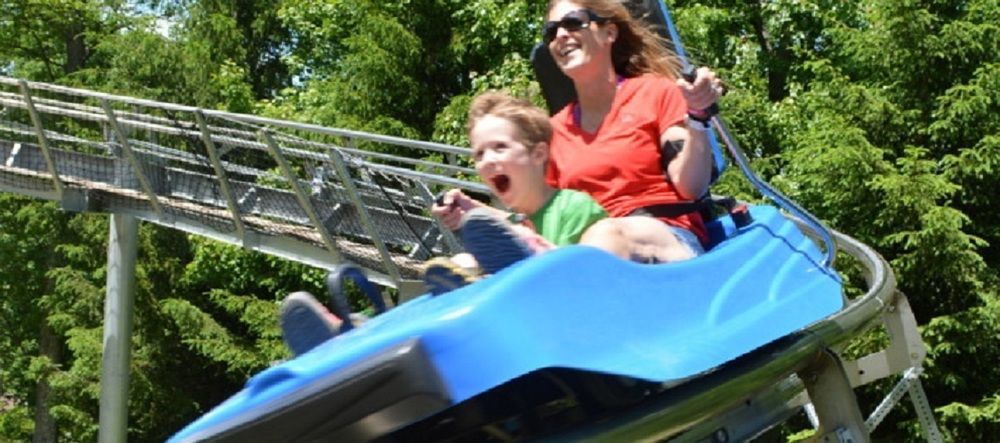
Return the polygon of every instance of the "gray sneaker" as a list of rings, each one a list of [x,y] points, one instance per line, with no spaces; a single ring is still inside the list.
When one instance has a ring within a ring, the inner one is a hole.
[[[484,273],[493,274],[519,261],[532,256],[533,252],[525,242],[520,239],[507,221],[497,218],[488,208],[475,208],[463,215],[460,236],[467,251],[474,256]]]
[[[293,293],[283,300],[280,311],[280,322],[283,338],[286,344],[295,356],[302,355],[322,343],[334,337],[340,333],[343,322],[328,310],[310,293],[302,291]]]

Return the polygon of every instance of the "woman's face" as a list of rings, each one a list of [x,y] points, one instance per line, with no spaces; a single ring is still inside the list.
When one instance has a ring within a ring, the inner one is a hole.
[[[613,68],[611,62],[611,47],[617,35],[617,26],[612,23],[599,24],[581,5],[567,0],[555,4],[546,17],[548,23],[554,22],[559,24],[549,36],[548,48],[555,62],[565,74],[574,79],[583,77],[590,71],[605,71]]]

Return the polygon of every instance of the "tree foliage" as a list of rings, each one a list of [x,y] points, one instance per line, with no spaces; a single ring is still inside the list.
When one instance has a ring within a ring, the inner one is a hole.
[[[873,246],[890,261],[916,313],[930,351],[924,383],[943,429],[954,441],[984,441],[996,434],[1000,420],[1000,345],[1000,215],[993,196],[1000,185],[1000,6],[996,0],[877,0],[861,3],[832,0],[668,1],[693,60],[715,67],[729,83],[723,113],[757,171],[833,227]],[[149,98],[463,145],[465,113],[472,96],[486,89],[507,89],[543,104],[528,61],[540,29],[544,2],[521,0],[373,0],[115,1],[10,0],[0,3],[0,74]],[[276,328],[277,307],[282,296],[293,290],[322,291],[321,271],[153,226],[141,226],[130,394],[130,441],[160,441],[237,390],[251,373],[287,356]],[[96,439],[107,225],[105,214],[68,214],[51,205],[0,193],[0,369],[0,440],[24,440],[47,432],[69,442]],[[917,438],[913,413],[891,415],[876,437],[891,441]],[[749,199],[760,198],[730,170],[716,188]],[[861,392],[869,411],[877,392]]]

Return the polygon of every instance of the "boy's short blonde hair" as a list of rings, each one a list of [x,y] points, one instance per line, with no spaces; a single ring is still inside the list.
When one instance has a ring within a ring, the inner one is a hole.
[[[515,97],[500,91],[487,91],[477,96],[473,101],[468,112],[467,129],[469,133],[481,118],[488,116],[493,116],[511,121],[518,129],[521,137],[521,141],[529,150],[533,150],[536,145],[543,142],[548,143],[552,136],[553,129],[546,112],[529,101],[524,99]]]

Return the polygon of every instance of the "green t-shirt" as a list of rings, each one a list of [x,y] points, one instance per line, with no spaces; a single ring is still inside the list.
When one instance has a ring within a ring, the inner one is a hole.
[[[528,217],[537,232],[543,237],[557,246],[563,246],[578,243],[585,230],[595,222],[608,216],[606,211],[593,199],[587,193],[571,190],[561,189],[556,192],[543,207]]]

